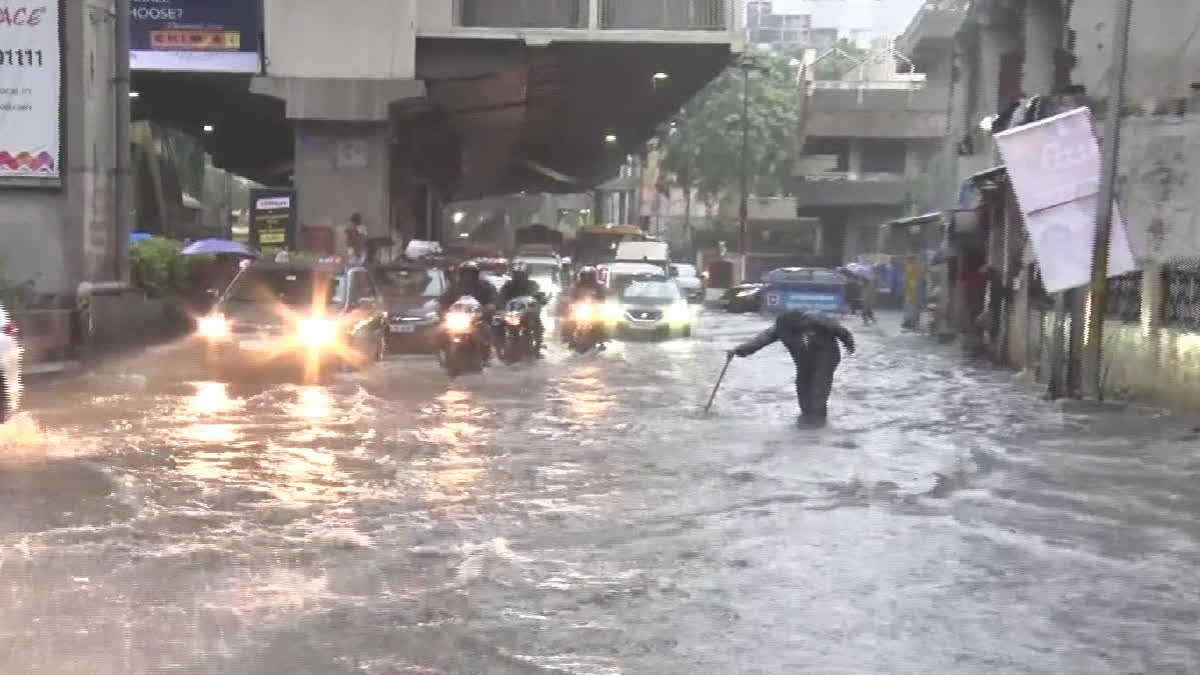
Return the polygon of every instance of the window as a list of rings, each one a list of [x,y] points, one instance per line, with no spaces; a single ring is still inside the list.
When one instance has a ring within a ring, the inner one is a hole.
[[[1166,325],[1184,330],[1200,331],[1200,267],[1190,263],[1190,265],[1174,265],[1164,270],[1164,295],[1163,299],[1164,319]]]
[[[1141,316],[1143,277],[1142,271],[1137,271],[1109,279],[1109,288],[1106,311],[1108,317],[1130,323],[1139,321]]]
[[[861,170],[865,173],[883,173],[906,174],[907,147],[903,141],[887,140],[866,140],[861,143]]]

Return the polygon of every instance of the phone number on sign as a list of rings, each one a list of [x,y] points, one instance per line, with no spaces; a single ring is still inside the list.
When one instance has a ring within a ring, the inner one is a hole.
[[[39,49],[8,49],[0,48],[0,67],[10,66],[25,67],[41,67],[45,65],[45,59],[43,50]]]

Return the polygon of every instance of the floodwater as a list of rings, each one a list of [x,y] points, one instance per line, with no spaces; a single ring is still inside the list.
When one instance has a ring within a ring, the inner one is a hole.
[[[859,331],[860,354],[843,361],[828,429],[798,429],[786,354],[778,346],[732,364],[711,416],[699,414],[728,348],[762,328],[761,319],[709,313],[692,341],[618,345],[606,353],[575,357],[555,346],[545,361],[448,381],[429,357],[397,357],[369,374],[340,376],[327,386],[210,383],[171,347],[79,377],[33,386],[27,413],[0,431],[0,672],[104,675],[122,673],[254,674],[531,673],[1196,673],[1200,665],[1200,435],[1180,421],[1145,409],[1069,414],[1039,398],[1011,374],[984,369],[918,336],[902,335],[891,320]]]

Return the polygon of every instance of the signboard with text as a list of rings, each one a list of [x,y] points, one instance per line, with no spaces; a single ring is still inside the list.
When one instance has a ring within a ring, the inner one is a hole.
[[[1051,293],[1082,286],[1090,282],[1099,195],[1101,152],[1095,135],[1089,110],[1083,107],[998,133],[994,137],[1005,164],[1012,187],[1024,217],[1046,290]],[[1136,266],[1119,206],[1114,203],[1107,276],[1118,276],[1135,270]]]
[[[261,31],[260,24],[259,3],[246,0],[131,0],[131,69],[140,70],[247,73],[258,73],[261,67],[259,36]]]
[[[250,191],[249,228],[249,243],[256,248],[294,249],[296,244],[296,190],[288,188],[259,188]]]
[[[0,0],[0,183],[57,186],[61,184],[61,38],[58,0]]]

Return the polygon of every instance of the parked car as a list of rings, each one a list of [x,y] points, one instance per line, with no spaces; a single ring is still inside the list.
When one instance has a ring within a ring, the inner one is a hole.
[[[700,276],[695,266],[690,264],[672,263],[671,267],[673,276],[687,300],[694,303],[704,302],[705,297],[705,282]]]
[[[737,313],[757,312],[761,311],[763,303],[763,283],[744,283],[728,289],[718,300],[717,305],[726,312]]]
[[[370,268],[373,277],[377,283],[386,314],[388,331],[386,339],[389,353],[433,353],[437,347],[437,336],[439,327],[438,300],[451,284],[445,267],[417,262],[386,264]]]
[[[22,356],[23,348],[19,339],[18,326],[4,307],[0,304],[0,422],[7,421],[19,407],[23,385],[22,380]]]
[[[632,280],[620,290],[614,301],[617,305],[615,332],[618,337],[651,337],[664,339],[676,336],[691,337],[695,314],[675,282],[663,276],[646,275]]]
[[[278,366],[301,371],[306,377],[319,376],[334,369],[363,368],[383,358],[386,352],[386,322],[383,303],[375,283],[367,269],[360,266],[343,267],[329,264],[277,263],[257,262],[244,267],[220,302],[199,321],[199,334],[205,348],[207,361],[217,375]]]

